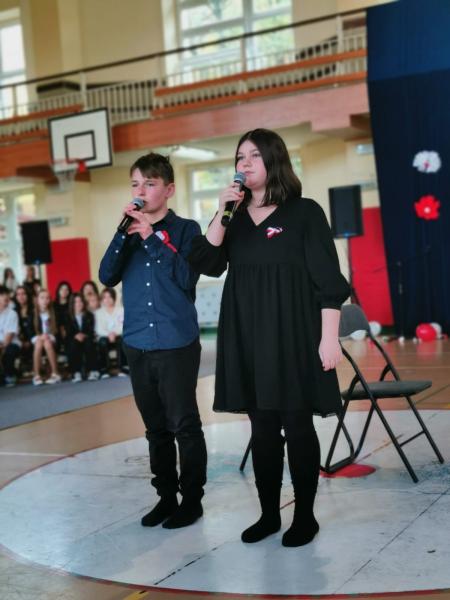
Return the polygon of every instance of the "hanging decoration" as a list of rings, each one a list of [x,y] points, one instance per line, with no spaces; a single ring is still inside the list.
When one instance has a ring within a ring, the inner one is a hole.
[[[439,218],[440,201],[431,195],[427,195],[421,197],[414,205],[416,213],[418,217],[427,220],[435,220]]]
[[[435,151],[421,151],[416,154],[413,161],[413,166],[419,171],[423,173],[436,173],[441,167],[441,160],[439,154]]]

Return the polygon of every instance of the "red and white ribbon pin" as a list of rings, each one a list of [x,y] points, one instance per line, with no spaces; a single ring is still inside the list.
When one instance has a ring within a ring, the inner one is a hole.
[[[280,234],[283,230],[283,228],[281,227],[268,227],[266,230],[266,235],[268,239],[270,239],[275,236]]]

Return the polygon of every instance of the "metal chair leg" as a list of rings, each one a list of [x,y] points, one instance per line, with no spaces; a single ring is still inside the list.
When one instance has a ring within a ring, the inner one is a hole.
[[[422,430],[428,440],[438,459],[441,464],[444,463],[444,459],[433,439],[430,433],[412,400],[409,396],[404,396],[422,428]]]
[[[250,438],[242,460],[240,465],[239,470],[242,472],[244,470],[249,454],[251,450],[251,438]]]

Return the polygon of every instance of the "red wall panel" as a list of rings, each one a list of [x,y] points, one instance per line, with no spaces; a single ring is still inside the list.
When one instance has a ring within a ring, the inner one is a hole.
[[[47,281],[48,288],[53,298],[57,286],[60,281],[65,280],[70,283],[74,291],[78,291],[82,283],[86,280],[91,278],[89,259],[89,247],[87,238],[74,238],[70,239],[51,241],[51,250],[53,260],[51,264],[46,265]]]
[[[350,239],[350,251],[352,260],[353,278],[353,284],[361,305],[369,320],[377,321],[384,325],[393,325],[393,318],[385,256],[383,232],[380,211],[379,207],[363,209],[363,215],[364,235]]]

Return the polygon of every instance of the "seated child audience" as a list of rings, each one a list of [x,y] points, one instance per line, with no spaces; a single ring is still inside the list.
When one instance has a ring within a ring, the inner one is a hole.
[[[57,371],[57,363],[55,347],[57,331],[56,320],[52,302],[49,292],[45,289],[41,289],[38,293],[35,302],[35,309],[33,323],[33,336],[31,340],[34,346],[33,359],[33,368],[34,372],[33,385],[41,385],[45,381],[41,377],[40,373],[42,365],[42,355],[45,350],[51,369],[51,375],[44,383],[53,384],[60,382],[61,378]]]
[[[13,269],[7,267],[4,269],[3,278],[3,285],[9,290],[10,294],[14,293],[15,290],[18,284]]]
[[[56,321],[58,331],[57,342],[57,346],[58,352],[64,352],[65,324],[69,315],[69,302],[72,292],[72,288],[69,282],[65,281],[61,281],[56,288],[54,306]]]
[[[33,333],[33,302],[27,290],[23,285],[19,285],[16,289],[13,300],[14,300],[15,309],[18,315],[19,325],[19,337],[21,344],[21,358],[27,363],[32,363],[33,347],[31,340]]]
[[[112,288],[104,288],[101,294],[101,307],[95,312],[95,328],[98,339],[99,353],[99,362],[101,378],[106,378],[110,376],[109,369],[109,354],[110,350],[115,349],[117,356],[117,365],[119,369],[119,375],[125,375],[126,359],[122,349],[122,338],[123,320],[124,314],[122,306],[117,305],[117,298],[116,291]]]
[[[18,316],[14,309],[10,306],[10,290],[4,286],[0,286],[0,378],[6,386],[13,386],[16,382],[15,359],[19,356],[20,350],[20,341],[18,335],[19,329]]]
[[[94,325],[94,315],[87,310],[86,303],[81,293],[76,293],[71,296],[69,304],[69,316],[65,326],[66,335],[65,342],[67,348],[69,361],[69,368],[72,374],[72,381],[76,383],[82,381],[82,365],[84,360],[88,373],[87,380],[98,380],[99,374],[97,367],[97,358],[94,338],[95,334]]]

